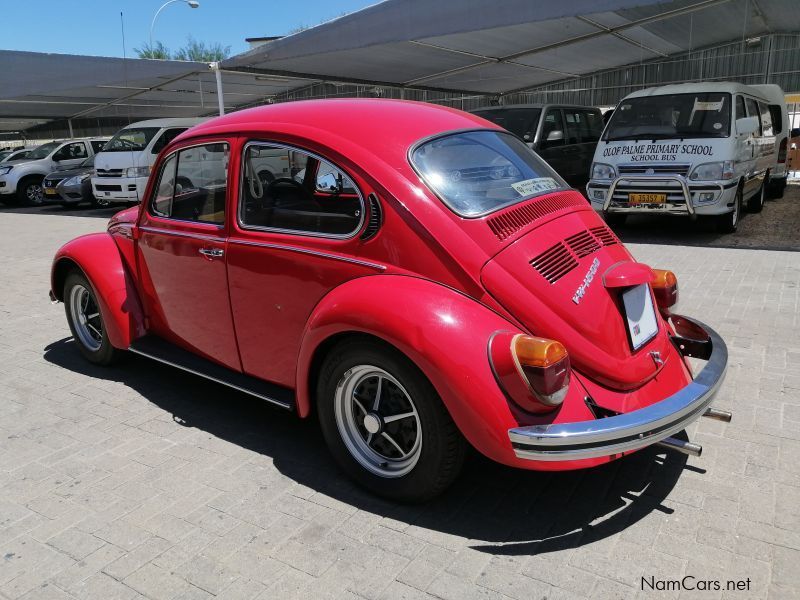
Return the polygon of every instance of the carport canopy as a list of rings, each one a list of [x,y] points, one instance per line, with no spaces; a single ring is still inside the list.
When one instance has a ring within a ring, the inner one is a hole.
[[[225,68],[277,74],[294,74],[310,78],[486,94],[510,93],[565,79],[765,33],[800,30],[800,15],[796,0],[592,0],[389,0],[222,61]]]
[[[51,54],[0,50],[0,132],[22,131],[47,122],[88,118],[134,121],[151,118],[204,116],[219,114],[216,74],[208,63]],[[230,110],[252,104],[259,104],[280,93],[312,82],[302,78],[226,71],[221,69],[225,109]]]

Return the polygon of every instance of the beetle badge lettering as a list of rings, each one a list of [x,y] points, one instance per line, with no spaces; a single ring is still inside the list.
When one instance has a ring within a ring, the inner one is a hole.
[[[579,304],[589,287],[595,276],[600,265],[599,259],[595,258],[591,264],[589,269],[585,276],[583,281],[576,291],[572,298],[572,300],[576,305]]]

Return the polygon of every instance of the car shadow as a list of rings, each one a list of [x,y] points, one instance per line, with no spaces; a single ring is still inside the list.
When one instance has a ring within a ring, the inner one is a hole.
[[[352,506],[418,528],[469,539],[472,548],[495,555],[532,555],[578,547],[620,532],[655,511],[672,513],[663,503],[687,466],[684,455],[648,448],[623,459],[594,469],[568,472],[535,472],[508,468],[470,452],[462,475],[445,494],[423,505],[403,505],[380,499],[356,486],[337,469],[324,444],[315,419],[300,420],[292,414],[224,386],[135,355],[126,355],[120,365],[103,369],[83,360],[70,337],[46,346],[43,358],[57,366],[96,379],[120,382],[138,392],[147,401],[170,413],[176,424],[196,428],[228,442],[269,457],[277,470],[297,483]]]

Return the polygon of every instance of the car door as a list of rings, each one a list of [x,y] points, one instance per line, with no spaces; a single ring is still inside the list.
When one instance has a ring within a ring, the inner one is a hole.
[[[747,172],[744,190],[745,197],[748,197],[757,190],[761,182],[758,176],[761,150],[760,145],[762,136],[761,125],[761,116],[757,101],[749,97],[745,97],[745,102],[747,109],[747,113],[749,117],[755,117],[759,123],[759,129],[754,133],[750,135],[746,141],[749,156]]]
[[[561,108],[550,108],[543,114],[541,127],[536,146],[537,153],[563,178],[573,186],[570,175],[571,163],[565,137],[565,128]]]
[[[329,161],[307,151],[276,143],[254,141],[245,145],[242,151],[239,203],[236,221],[232,223],[228,246],[228,271],[232,307],[243,368],[245,373],[288,387],[294,387],[297,359],[304,329],[315,306],[333,288],[353,278],[380,272],[380,267],[353,258],[358,252],[360,241],[357,235],[364,220],[364,200],[369,192],[363,183]],[[279,167],[286,173],[274,178],[270,173]]]
[[[568,170],[571,186],[583,191],[589,179],[591,165],[597,143],[602,132],[602,117],[598,111],[576,108],[564,108],[563,112],[565,125],[566,144],[564,148],[567,152]]]
[[[82,141],[69,143],[64,145],[55,152],[53,156],[53,160],[61,168],[77,166],[86,159],[89,155],[85,142]]]
[[[226,218],[227,192],[229,188],[228,160],[230,153],[230,140],[216,140],[181,147],[162,162],[140,220],[137,255],[147,317],[152,332],[184,348],[236,370],[241,370],[230,307],[226,266],[227,233]]]

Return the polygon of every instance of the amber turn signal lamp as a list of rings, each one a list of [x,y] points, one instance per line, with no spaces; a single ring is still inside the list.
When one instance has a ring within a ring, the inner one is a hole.
[[[548,339],[519,334],[512,338],[511,345],[512,354],[520,374],[527,382],[530,390],[538,400],[547,406],[556,407],[562,403],[567,393],[571,370],[569,356],[565,347],[560,342]]]
[[[654,277],[652,283],[652,287],[656,302],[661,312],[666,315],[669,315],[671,310],[676,308],[678,301],[678,285],[676,275],[671,271],[667,270],[653,269]]]

